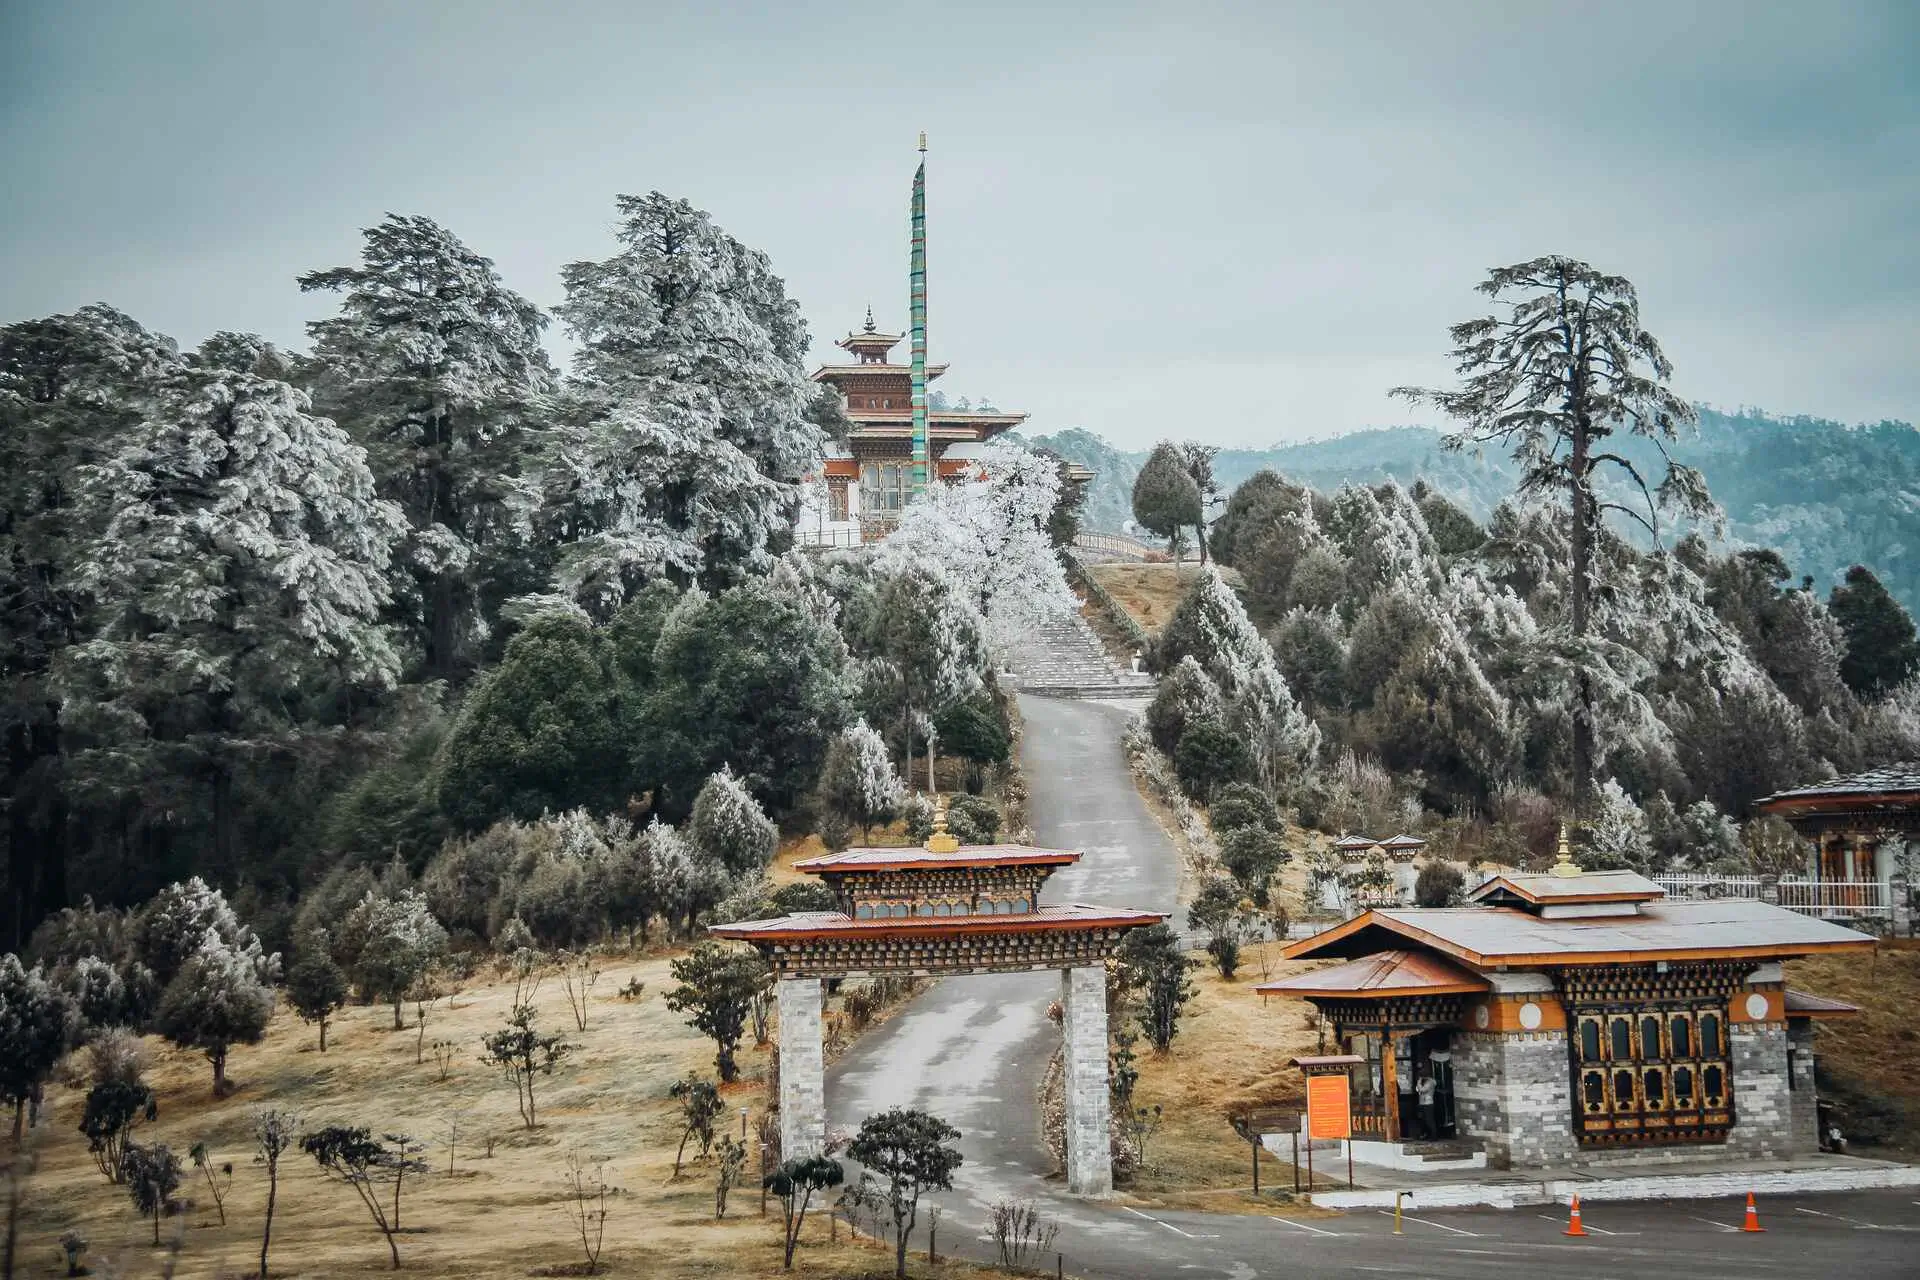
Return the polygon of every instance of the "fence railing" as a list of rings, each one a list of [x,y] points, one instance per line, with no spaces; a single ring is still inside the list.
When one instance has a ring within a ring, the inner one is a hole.
[[[1778,885],[1780,905],[1802,913],[1824,917],[1878,917],[1891,915],[1891,903],[1887,883],[1877,880],[1818,881],[1783,880]]]
[[[856,528],[810,529],[803,527],[795,530],[796,544],[804,548],[817,549],[850,548],[862,545],[862,531]]]
[[[1761,877],[1754,875],[1716,875],[1709,873],[1677,873],[1656,877],[1655,881],[1672,897],[1693,899],[1706,898],[1734,898],[1757,899],[1761,897]]]
[[[1074,545],[1084,549],[1142,561],[1159,550],[1126,535],[1084,531],[1075,535]]]

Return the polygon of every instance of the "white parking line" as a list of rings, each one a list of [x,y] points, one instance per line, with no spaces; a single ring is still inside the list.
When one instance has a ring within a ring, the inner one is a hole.
[[[1697,1217],[1698,1216],[1688,1215],[1691,1220],[1714,1226],[1719,1230],[1725,1232],[1738,1232],[1738,1228],[1722,1223]]]
[[[1311,1226],[1307,1224],[1269,1215],[1271,1221],[1310,1232],[1320,1236],[1327,1236],[1336,1237],[1343,1234]]]
[[[1442,1223],[1416,1217],[1402,1213],[1400,1217],[1405,1221],[1414,1222],[1444,1230],[1462,1236],[1477,1238],[1477,1234]],[[1387,1217],[1395,1217],[1392,1211],[1383,1209],[1378,1212]]]
[[[1583,1222],[1583,1229],[1588,1233],[1609,1236],[1620,1234],[1618,1232],[1597,1227]],[[1536,1217],[1559,1224],[1563,1220],[1552,1215],[1540,1214]]]
[[[1858,1220],[1836,1214],[1827,1213],[1802,1207],[1795,1206],[1793,1211],[1801,1213],[1845,1222],[1857,1226],[1870,1226],[1874,1224],[1863,1223]]]
[[[1192,1239],[1196,1237],[1172,1224],[1153,1217],[1129,1206],[1120,1206],[1130,1213],[1161,1226],[1185,1238]]]

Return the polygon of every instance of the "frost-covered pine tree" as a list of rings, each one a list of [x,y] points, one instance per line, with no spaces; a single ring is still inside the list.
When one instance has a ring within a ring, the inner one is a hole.
[[[906,794],[881,735],[862,718],[841,732],[831,745],[822,771],[820,786],[823,802],[846,822],[861,828],[863,838],[869,838],[873,823],[890,821],[903,803]]]
[[[210,782],[215,855],[221,866],[236,863],[230,797],[234,749],[288,728],[290,707],[325,684],[392,682],[398,663],[379,615],[388,598],[388,552],[405,525],[396,506],[378,497],[364,452],[330,422],[310,414],[306,394],[285,383],[219,367],[187,363],[171,372],[152,410],[74,477],[87,536],[70,579],[96,612],[98,631],[59,655],[58,677],[75,721],[113,750],[136,756],[166,749],[198,760]]]
[[[690,936],[697,916],[719,902],[725,895],[729,881],[725,864],[697,854],[686,839],[674,828],[655,817],[642,834],[654,894],[661,916],[680,926],[683,936]]]
[[[27,970],[15,953],[0,954],[0,1103],[10,1103],[14,1110],[12,1135],[16,1144],[22,1140],[23,1122],[27,1101],[47,1078],[70,1046],[76,1013],[68,998],[37,966]]]
[[[1627,869],[1645,872],[1652,868],[1653,850],[1646,818],[1616,779],[1609,778],[1597,790],[1594,815],[1588,825],[1583,861],[1590,870]]]
[[[1039,622],[1068,612],[1076,606],[1048,530],[1061,485],[1057,464],[1045,456],[1012,443],[995,442],[986,446],[969,474],[961,480],[932,486],[923,499],[910,505],[879,551],[883,572],[918,562],[940,562],[954,587],[988,623],[994,638],[1007,639]]]
[[[339,925],[341,946],[351,952],[341,965],[366,997],[391,1004],[394,1029],[403,1029],[402,1003],[411,987],[435,966],[445,954],[449,935],[430,910],[425,894],[414,888],[389,895],[370,889]]]
[[[133,946],[139,960],[163,987],[171,982],[188,959],[201,950],[208,938],[216,938],[234,952],[246,956],[264,982],[277,978],[278,955],[267,956],[254,930],[239,919],[221,891],[196,876],[164,887],[139,910],[132,923]]]
[[[485,635],[482,601],[526,539],[539,494],[536,460],[555,374],[539,339],[547,319],[532,303],[505,287],[493,265],[429,217],[392,215],[365,231],[360,264],[306,273],[298,280],[302,290],[340,293],[341,314],[312,324],[315,400],[368,449],[381,495],[401,504],[409,527],[396,559],[404,569],[399,595],[410,638],[428,678],[449,678],[476,660],[475,647]]]
[[[1272,789],[1291,774],[1311,767],[1319,751],[1320,729],[1301,710],[1274,661],[1273,651],[1251,622],[1241,604],[1213,566],[1205,570],[1163,630],[1158,657],[1163,664],[1176,664],[1189,654],[1198,661],[1225,698],[1230,720],[1249,748],[1262,782]]]
[[[187,960],[162,996],[155,1026],[165,1038],[182,1048],[201,1049],[213,1067],[213,1088],[216,1098],[227,1094],[226,1065],[233,1045],[259,1043],[274,1009],[274,990],[261,981],[253,958],[210,934]]]
[[[877,660],[867,667],[872,679],[868,702],[898,717],[904,776],[910,776],[913,734],[924,731],[944,711],[980,691],[987,660],[983,637],[984,624],[970,602],[955,588],[939,559],[896,563],[878,592],[869,626],[870,642]]]
[[[1441,409],[1463,423],[1444,443],[1454,450],[1501,444],[1522,468],[1521,493],[1565,498],[1571,514],[1569,628],[1576,643],[1586,640],[1591,628],[1598,569],[1596,551],[1607,511],[1619,512],[1655,533],[1658,510],[1663,506],[1697,517],[1716,513],[1699,471],[1673,462],[1665,448],[1696,416],[1691,406],[1667,388],[1672,367],[1652,334],[1641,326],[1636,291],[1630,281],[1557,254],[1492,270],[1478,289],[1494,300],[1511,299],[1506,312],[1453,325],[1454,357],[1463,382],[1457,391],[1399,387],[1394,394]],[[1589,674],[1575,675],[1572,766],[1575,795],[1584,806],[1595,779],[1595,691]],[[1604,444],[1617,430],[1644,437],[1660,451],[1667,468],[1652,487],[1629,459]],[[1598,474],[1614,469],[1638,489],[1643,505],[1616,502],[1596,486]]]
[[[777,829],[732,769],[725,765],[710,777],[696,796],[685,836],[699,856],[722,865],[730,877],[755,874],[764,869],[772,860],[778,845]]]
[[[561,415],[543,522],[562,551],[556,588],[597,614],[612,611],[642,582],[664,576],[678,580],[723,581],[740,569],[763,570],[790,533],[804,475],[816,465],[824,442],[822,390],[806,376],[806,326],[766,257],[725,234],[701,210],[658,193],[619,197],[618,253],[606,260],[570,263],[562,272],[568,298],[556,311],[580,345]]]

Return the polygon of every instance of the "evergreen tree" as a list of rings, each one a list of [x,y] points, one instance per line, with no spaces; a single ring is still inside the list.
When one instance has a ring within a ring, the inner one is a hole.
[[[188,959],[162,996],[155,1024],[160,1034],[179,1047],[201,1050],[212,1065],[214,1096],[223,1097],[228,1091],[226,1064],[232,1045],[259,1043],[273,1011],[273,990],[262,983],[252,959],[210,935],[195,954]]]
[[[764,569],[789,538],[802,478],[821,456],[831,392],[810,382],[804,363],[808,342],[804,322],[766,258],[723,233],[704,212],[657,192],[618,198],[620,251],[604,261],[572,263],[561,272],[568,298],[556,311],[580,345],[557,432],[543,525],[562,550],[556,588],[595,612],[610,612],[642,584],[660,577],[719,585],[741,570]]]
[[[1913,620],[1867,567],[1855,564],[1848,570],[1843,584],[1834,588],[1827,605],[1845,637],[1845,653],[1840,664],[1840,675],[1850,689],[1864,697],[1877,697],[1905,682],[1920,664],[1920,645]]]
[[[761,873],[771,863],[778,846],[778,832],[756,801],[725,764],[702,787],[694,802],[686,835],[700,856],[725,868],[731,877]]]
[[[1469,320],[1453,327],[1454,357],[1464,382],[1457,391],[1398,388],[1394,394],[1441,409],[1465,424],[1445,441],[1455,451],[1492,443],[1507,447],[1521,470],[1520,492],[1542,498],[1564,493],[1570,510],[1569,631],[1577,646],[1591,635],[1598,570],[1596,547],[1607,511],[1619,512],[1655,533],[1658,508],[1666,506],[1693,517],[1716,513],[1699,471],[1674,461],[1665,446],[1696,418],[1692,407],[1668,390],[1671,367],[1655,338],[1641,326],[1636,292],[1630,282],[1566,257],[1552,256],[1492,270],[1479,289],[1492,299],[1513,298],[1506,315]],[[1572,766],[1575,795],[1584,806],[1594,784],[1596,693],[1584,664],[1575,677]],[[1656,446],[1666,469],[1653,488],[1625,455],[1607,448],[1606,440],[1621,429]],[[1596,475],[1609,467],[1623,474],[1645,500],[1640,508],[1613,500],[1596,487]]]
[[[365,232],[361,264],[304,274],[301,289],[342,294],[340,315],[308,325],[315,342],[316,401],[367,448],[381,495],[400,503],[409,529],[397,560],[406,567],[398,607],[427,678],[453,678],[474,665],[489,624],[483,607],[496,606],[512,578],[509,561],[527,540],[539,490],[533,464],[544,424],[542,399],[555,378],[539,337],[547,320],[533,304],[504,287],[492,264],[428,217],[391,215]]]
[[[69,1046],[76,1024],[76,1013],[64,994],[38,968],[25,969],[16,954],[0,954],[0,1101],[13,1104],[13,1137],[16,1144],[21,1140],[26,1103],[49,1076]]]
[[[1156,446],[1135,480],[1133,490],[1133,516],[1141,526],[1176,543],[1182,531],[1189,526],[1199,528],[1203,518],[1201,491],[1189,472],[1179,447],[1164,440]]]
[[[820,781],[821,796],[828,810],[849,824],[860,826],[863,838],[869,838],[874,823],[891,821],[904,799],[904,791],[880,734],[861,719],[841,732],[829,746]]]

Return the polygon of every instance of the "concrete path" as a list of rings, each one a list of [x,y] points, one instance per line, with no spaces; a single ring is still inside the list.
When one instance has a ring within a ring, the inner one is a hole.
[[[1058,972],[946,978],[854,1047],[827,1075],[828,1126],[854,1129],[866,1115],[897,1105],[927,1109],[959,1128],[965,1162],[943,1207],[949,1222],[984,1224],[987,1208],[996,1200],[1049,1195],[1046,1176],[1055,1166],[1041,1139],[1038,1089],[1061,1034],[1045,1013],[1061,991]],[[1119,738],[1132,711],[1124,704],[1020,696],[1024,728],[1020,758],[1030,787],[1030,819],[1038,845],[1081,849],[1082,861],[1051,876],[1041,900],[1046,904],[1085,903],[1168,911],[1173,908],[1178,874],[1177,854],[1135,790]]]

